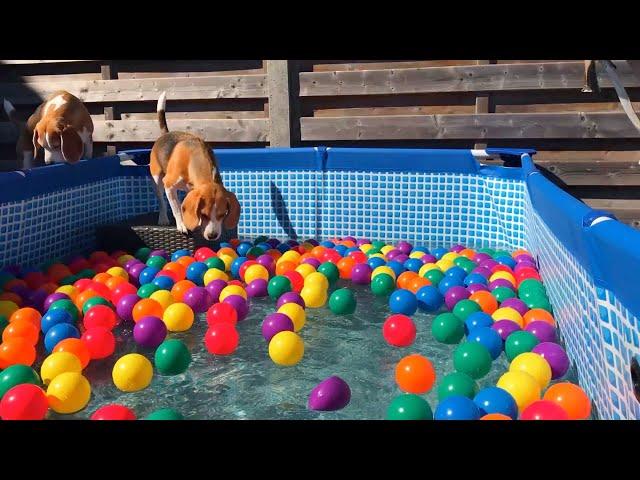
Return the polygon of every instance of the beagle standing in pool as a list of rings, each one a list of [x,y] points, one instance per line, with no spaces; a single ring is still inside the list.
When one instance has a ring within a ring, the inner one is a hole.
[[[94,128],[90,114],[81,100],[66,91],[56,91],[35,110],[26,123],[20,122],[15,115],[15,109],[9,100],[4,99],[3,105],[6,113],[10,120],[18,127],[20,134],[16,149],[19,161],[22,160],[24,169],[31,168],[40,148],[44,148],[44,158],[46,164],[67,162],[74,163],[78,161],[84,156],[91,159],[93,155],[93,143],[92,136]]]
[[[221,236],[223,228],[232,229],[237,226],[240,214],[240,206],[235,194],[224,187],[214,154],[202,139],[190,133],[182,132],[169,132],[165,114],[166,92],[162,92],[157,104],[157,113],[162,134],[153,145],[150,156],[150,171],[154,181],[160,207],[159,225],[169,225],[163,194],[166,193],[178,230],[183,233],[201,228],[205,240],[217,240]],[[181,206],[177,194],[179,190],[188,192]]]

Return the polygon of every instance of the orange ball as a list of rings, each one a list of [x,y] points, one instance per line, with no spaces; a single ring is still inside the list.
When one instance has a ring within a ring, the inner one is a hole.
[[[515,258],[520,255],[524,254],[526,255],[533,256],[527,250],[523,249],[517,249],[519,250],[515,250],[512,254],[512,257]]]
[[[10,301],[14,303],[19,307],[22,306],[23,302],[22,298],[18,295],[12,292],[3,292],[0,296],[0,301]]]
[[[109,289],[109,290],[113,291],[116,286],[127,281],[125,278],[118,276],[111,276],[105,283],[105,284]]]
[[[297,266],[297,264],[293,262],[284,260],[286,261],[284,261],[279,262],[276,266],[276,275],[284,275],[285,273],[290,271],[294,271]]]
[[[36,345],[39,338],[39,328],[27,319],[16,319],[7,325],[2,334],[2,338],[3,342],[16,338],[22,338],[28,341],[32,345]]]
[[[319,260],[322,260],[322,257],[326,249],[324,246],[315,246],[310,252],[312,256]]]
[[[22,320],[27,320],[39,329],[40,329],[41,325],[41,314],[35,309],[30,307],[26,307],[17,310],[11,314],[9,321],[12,322]]]
[[[397,277],[397,284],[398,288],[403,289],[409,289],[410,284],[415,278],[420,276],[416,273],[410,270],[403,272]]]
[[[150,298],[144,298],[137,302],[134,307],[132,312],[132,316],[135,322],[137,322],[142,318],[146,316],[154,316],[162,319],[164,311],[160,303]]]
[[[82,369],[86,368],[90,361],[91,355],[88,347],[81,339],[75,338],[66,338],[58,343],[54,348],[53,353],[60,352],[68,352],[76,356],[80,361]]]
[[[483,312],[491,315],[497,310],[499,305],[497,300],[490,292],[486,291],[478,291],[470,295],[469,299],[477,303],[480,307]]]
[[[338,260],[337,266],[339,271],[339,275],[341,279],[351,279],[351,274],[352,270],[356,263],[354,259],[350,257],[345,257]]]
[[[470,249],[464,249],[457,253],[460,255],[472,260],[474,256],[476,253],[474,250]]]
[[[93,278],[93,280],[102,284],[106,284],[106,282],[113,276],[105,272],[104,272],[96,274]]]
[[[302,261],[308,258],[314,258],[312,254],[308,252],[306,252],[300,256],[300,263],[302,263]]]
[[[195,260],[194,258],[190,256],[183,256],[177,259],[177,263],[181,265],[186,268],[192,263],[196,261]]]
[[[535,308],[526,312],[523,318],[525,327],[530,323],[534,321],[543,321],[553,326],[556,324],[554,317],[547,311],[543,309],[539,308]]]
[[[270,256],[276,261],[282,256],[282,253],[279,251],[275,249],[270,249],[268,250],[267,250],[266,254]]]
[[[347,247],[348,248],[352,248],[356,246],[356,245],[353,241],[349,240],[343,240],[340,242],[339,243]]]
[[[84,303],[90,298],[95,297],[100,295],[93,290],[89,288],[89,289],[85,290],[76,296],[74,303],[80,312],[82,312]]]
[[[426,278],[420,277],[418,274],[416,277],[411,280],[408,286],[408,290],[415,294],[417,293],[419,289],[425,286],[431,285],[431,282]]]
[[[57,283],[49,282],[48,282],[39,287],[39,290],[44,290],[47,294],[51,294],[55,292],[59,286]]]
[[[494,413],[490,414],[487,414],[480,418],[480,420],[512,420],[512,418],[506,415],[498,413]]]
[[[183,302],[183,298],[187,291],[197,285],[189,280],[180,280],[174,284],[171,290],[171,294],[177,302]]]
[[[401,390],[408,393],[419,394],[424,394],[431,390],[435,382],[436,374],[433,366],[430,360],[423,356],[418,354],[411,354],[400,360],[396,367],[395,374],[396,382]]]
[[[187,267],[179,263],[175,262],[167,262],[162,269],[163,270],[171,271],[177,275],[178,280],[182,280],[186,278]]]
[[[5,369],[10,366],[16,364],[21,364],[30,366],[36,361],[36,349],[29,341],[20,337],[9,339],[0,344],[0,369]]]
[[[563,382],[552,385],[545,393],[543,399],[554,403],[564,409],[572,420],[583,420],[588,419],[591,413],[591,403],[587,395],[582,388],[577,385],[567,382]]]

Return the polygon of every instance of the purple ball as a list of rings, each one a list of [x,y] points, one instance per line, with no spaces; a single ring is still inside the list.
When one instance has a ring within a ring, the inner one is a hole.
[[[262,254],[264,255],[261,255],[256,258],[256,262],[266,268],[270,275],[273,275],[275,272],[276,263],[274,259],[270,255],[266,254]]]
[[[183,298],[183,303],[189,305],[195,313],[202,313],[206,312],[209,307],[214,303],[212,298],[209,292],[203,287],[196,286],[191,288],[187,290]]]
[[[317,240],[313,239],[308,239],[305,241],[314,247],[319,245],[319,242]]]
[[[366,263],[360,263],[353,266],[351,273],[351,279],[354,284],[365,285],[370,284],[371,280],[371,276],[373,269]]]
[[[43,307],[44,311],[47,311],[50,307],[52,303],[58,300],[65,299],[69,299],[71,298],[67,295],[63,293],[59,292],[55,292],[47,296],[43,303]]]
[[[485,267],[491,270],[491,269],[497,265],[498,265],[498,262],[497,262],[491,258],[489,258],[482,261],[478,264],[478,266]]]
[[[146,348],[156,348],[165,340],[167,333],[167,329],[165,323],[160,318],[153,316],[144,316],[135,325],[133,331],[134,340],[139,345]]]
[[[349,385],[339,377],[335,376],[331,376],[321,382],[311,391],[308,402],[309,409],[317,411],[334,411],[339,410],[345,407],[349,404],[351,397],[351,391]]]
[[[500,334],[503,341],[506,341],[507,337],[513,332],[521,330],[520,326],[516,323],[510,320],[499,320],[493,323],[494,324],[490,327]]]
[[[527,262],[535,264],[535,262],[534,258],[529,255],[525,254],[521,254],[517,256],[513,259],[517,262],[517,264],[524,262]]]
[[[495,280],[490,282],[488,286],[491,291],[499,287],[505,287],[509,288],[513,290],[514,289],[514,285],[510,282],[508,280],[501,278],[499,278]]]
[[[141,262],[133,265],[129,270],[129,275],[130,281],[133,280],[137,283],[139,278],[140,273],[146,268],[147,268],[146,264],[145,264]]]
[[[135,258],[131,258],[133,259],[130,259],[125,263],[123,267],[125,270],[125,271],[129,272],[130,268],[134,265],[138,263],[142,263],[139,259]]]
[[[205,288],[210,295],[212,300],[212,304],[218,302],[221,291],[227,286],[227,282],[221,279],[215,279],[208,284]]]
[[[424,264],[431,263],[435,263],[437,260],[437,258],[431,254],[425,254],[420,258],[421,260]]]
[[[163,249],[156,249],[158,250],[154,250],[149,254],[149,258],[155,256],[160,256],[166,259],[166,260],[170,260],[170,257],[168,253]]]
[[[233,306],[237,313],[238,321],[242,321],[247,317],[249,310],[248,302],[240,295],[230,295],[225,297],[223,301],[224,303],[228,303]]]
[[[13,264],[15,265],[9,265],[4,267],[3,270],[4,271],[11,274],[16,277],[20,276],[21,272],[21,267],[18,265]]]
[[[309,264],[313,266],[316,270],[321,264],[321,263],[318,259],[311,257],[310,258],[306,258],[300,263],[303,264]]]
[[[291,319],[287,315],[275,312],[269,315],[265,318],[262,324],[262,334],[266,341],[269,342],[273,336],[282,331],[294,331],[294,325]]]
[[[557,379],[563,377],[569,369],[570,361],[564,349],[556,343],[548,342],[538,343],[533,349],[532,352],[541,355],[550,365],[552,373],[552,379]]]
[[[533,321],[526,326],[525,329],[527,331],[534,334],[542,343],[547,342],[556,342],[556,331],[555,327],[546,322],[542,321]]]
[[[445,298],[445,304],[449,310],[453,310],[455,304],[461,300],[469,298],[470,294],[468,290],[461,286],[453,286],[446,291]]]
[[[391,261],[392,260],[393,260],[398,256],[402,254],[402,253],[403,252],[398,249],[392,249],[394,250],[390,250],[386,255],[387,260]]]
[[[459,253],[461,251],[465,249],[465,247],[461,245],[458,244],[453,246],[450,249],[451,252]]]
[[[405,241],[401,241],[396,244],[396,248],[406,255],[410,254],[413,248],[413,245]]]
[[[513,268],[514,272],[518,272],[520,270],[524,268],[531,268],[538,272],[538,268],[537,267],[534,263],[528,261],[524,261],[519,263]]]
[[[247,285],[246,290],[248,297],[253,298],[259,298],[264,297],[268,295],[268,289],[267,291],[268,284],[267,280],[259,278],[253,280]]]
[[[370,240],[366,238],[361,238],[363,239],[358,239],[356,242],[356,246],[360,247],[361,246],[367,244],[371,244],[371,242]]]
[[[408,255],[402,253],[398,255],[393,259],[396,261],[403,264],[409,259]]]
[[[272,249],[275,249],[280,243],[281,242],[277,239],[271,238],[264,242],[270,245]]]
[[[466,287],[469,293],[472,294],[478,291],[489,291],[489,289],[486,285],[479,283],[474,283],[476,284],[472,284],[467,287]]]
[[[475,263],[480,264],[484,261],[487,260],[491,259],[491,256],[485,253],[476,253],[473,257],[472,259]]]
[[[27,299],[27,303],[41,313],[45,312],[44,311],[44,303],[48,295],[45,290],[38,289],[31,293]]]
[[[277,307],[278,309],[282,306],[288,303],[296,303],[303,308],[307,308],[304,300],[299,293],[291,291],[283,294],[278,298],[277,303]]]
[[[10,291],[16,294],[22,298],[23,300],[27,298],[31,294],[31,290],[23,285],[18,284],[10,288]]]
[[[471,273],[476,273],[481,275],[485,277],[488,280],[492,274],[492,273],[489,268],[483,267],[477,267],[471,271],[473,272]]]
[[[503,301],[500,305],[500,307],[508,307],[512,308],[518,312],[522,317],[529,310],[528,306],[521,300],[517,298],[510,298]]]
[[[295,247],[299,245],[299,244],[300,243],[295,240],[290,239],[286,241],[287,242],[285,243],[291,247]]]
[[[133,321],[132,311],[135,305],[141,298],[136,294],[128,294],[121,297],[116,306],[116,311],[119,317],[124,321]]]

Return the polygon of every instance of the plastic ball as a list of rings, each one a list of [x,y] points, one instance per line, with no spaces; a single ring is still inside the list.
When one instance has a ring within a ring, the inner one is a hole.
[[[569,419],[574,420],[585,420],[589,418],[591,414],[591,403],[587,395],[582,388],[577,385],[567,382],[553,384],[545,393],[543,399],[552,402],[562,408],[568,415]]]
[[[278,333],[282,331],[294,331],[294,324],[290,317],[282,313],[274,313],[267,316],[262,323],[262,334],[266,341],[268,342]]]
[[[152,316],[161,317],[169,332],[180,332],[188,330],[192,327],[194,320],[194,312],[189,306],[184,303],[174,303],[167,308],[163,313],[157,314],[143,315],[146,316]]]
[[[549,365],[551,369],[552,374],[551,378],[555,380],[563,377],[569,369],[570,363],[569,359],[564,349],[558,344],[550,342],[542,342],[535,346],[531,351],[532,352],[542,356]]]
[[[471,314],[465,319],[464,323],[465,333],[468,334],[474,329],[480,327],[491,327],[494,323],[490,315],[484,312],[479,311]]]
[[[470,398],[459,395],[451,395],[442,400],[436,408],[434,415],[434,420],[476,420],[480,418],[481,412],[474,402]]]
[[[323,273],[319,272],[314,272],[307,276],[304,280],[304,287],[315,288],[324,290],[328,290],[330,285],[330,281]]]
[[[157,420],[162,421],[183,420],[184,418],[180,413],[173,409],[169,408],[165,408],[163,409],[159,409],[151,413],[146,417],[142,420]]]
[[[136,343],[141,346],[147,348],[156,348],[165,340],[167,333],[167,328],[164,322],[160,318],[152,316],[148,316],[140,319],[135,325],[133,331],[133,336]]]
[[[267,287],[268,291],[270,297],[275,300],[285,293],[294,290],[290,280],[286,277],[281,275],[277,275],[270,280]]]
[[[382,331],[385,341],[392,346],[401,347],[406,347],[411,345],[415,341],[416,335],[416,328],[414,323],[410,317],[400,314],[395,314],[387,318],[384,323]]]
[[[497,301],[501,303],[510,298],[514,298],[516,295],[514,291],[510,288],[506,287],[499,287],[491,289],[491,293]]]
[[[100,305],[106,306],[115,312],[115,307],[107,298],[96,296],[89,299],[84,303],[82,312],[85,317],[89,310],[95,306]]]
[[[17,321],[26,321],[30,323],[35,326],[38,331],[41,325],[41,320],[42,316],[39,311],[33,308],[29,307],[25,307],[19,309],[12,313],[9,319],[10,323],[13,323]]]
[[[434,312],[440,309],[444,302],[444,298],[438,290],[437,288],[431,285],[426,285],[417,290],[416,295],[419,309],[429,312]]]
[[[436,316],[433,321],[431,327],[431,332],[433,336],[438,342],[448,344],[458,344],[464,335],[464,329],[462,321],[456,316],[450,313],[443,313]]]
[[[453,310],[457,304],[461,301],[469,298],[470,294],[467,289],[461,286],[453,286],[446,289],[444,293],[445,304],[449,310]],[[439,288],[439,290],[442,294],[443,290],[444,289],[440,288],[443,284],[441,281]]]
[[[238,320],[238,316],[236,310],[231,304],[227,303],[216,303],[209,308],[206,315],[207,322],[209,326],[211,326],[216,323],[223,322],[228,322],[236,326]]]
[[[533,322],[540,321],[550,324],[551,326],[555,326],[556,322],[552,315],[548,311],[541,309],[537,309],[535,308],[530,310],[524,314],[523,319],[525,326],[526,326]]]
[[[299,305],[303,308],[307,307],[306,306],[304,300],[300,294],[296,292],[287,292],[278,298],[276,306],[279,308],[284,305],[288,303],[295,303]]]
[[[518,413],[518,407],[514,399],[509,392],[501,388],[492,386],[481,389],[474,398],[474,402],[478,407],[483,415],[490,414],[500,414],[508,416],[511,419],[516,420]]]
[[[352,314],[356,308],[356,299],[353,291],[347,288],[342,288],[334,291],[329,298],[329,307],[332,312],[337,315],[343,315]]]
[[[418,395],[405,393],[394,398],[394,399],[388,407],[386,416],[387,420],[433,420],[433,413],[430,406],[426,400]]]
[[[244,320],[247,316],[249,312],[249,305],[247,301],[242,297],[238,295],[230,295],[224,299],[223,303],[228,303],[235,309],[237,313],[238,321]]]
[[[322,288],[318,287],[305,286],[300,293],[305,303],[306,307],[311,308],[320,308],[326,304],[328,297],[327,290]]]
[[[492,358],[487,348],[482,344],[474,342],[465,342],[458,346],[454,352],[453,363],[456,370],[460,372],[465,373],[475,379],[483,378],[491,369]]]
[[[151,382],[153,375],[153,368],[151,362],[143,356],[135,353],[125,355],[118,359],[113,368],[112,373],[112,378],[115,385],[119,390],[126,392],[133,392],[141,390],[147,387]]]
[[[393,277],[385,273],[381,273],[373,278],[371,282],[371,289],[373,294],[377,296],[385,296],[389,295],[394,291],[396,286],[395,281]]]
[[[69,352],[55,352],[46,357],[42,364],[40,372],[43,384],[47,385],[57,376],[62,373],[69,372],[82,373],[82,366],[80,361],[77,356]]]
[[[90,399],[91,393],[91,387],[89,382],[81,373],[73,372],[65,372],[58,375],[51,380],[46,393],[49,405],[49,407],[57,413],[64,414],[69,414],[77,412],[85,408]]]
[[[341,410],[349,404],[351,397],[351,391],[349,386],[342,378],[335,376],[331,376],[318,384],[310,393],[308,401],[308,409],[316,411],[334,411]]]
[[[141,300],[139,296],[135,294],[126,294],[120,297],[121,298],[117,301],[116,308],[117,315],[124,321],[128,322],[133,321],[133,310],[136,304]]]
[[[536,336],[529,332],[520,330],[512,333],[508,336],[505,342],[505,347],[504,347],[507,358],[511,363],[519,354],[527,352],[531,352],[532,350],[539,342]]]
[[[3,420],[43,420],[47,413],[49,407],[47,397],[44,391],[39,386],[32,384],[27,383],[17,385],[8,390],[0,402],[0,418]]]
[[[482,311],[490,315],[494,313],[498,308],[498,301],[490,292],[486,291],[476,291],[470,295],[469,299],[477,303]]]
[[[426,393],[432,389],[436,376],[435,370],[430,360],[423,356],[418,354],[413,354],[405,357],[398,362],[395,371],[395,379],[397,384],[401,390],[408,393],[421,394]]]
[[[222,280],[227,281],[230,279],[223,269],[215,268],[209,268],[204,275],[203,280],[204,285],[206,286],[210,283],[215,280]]]
[[[68,352],[73,354],[77,356],[81,363],[82,369],[86,368],[90,361],[91,357],[89,350],[87,346],[81,339],[77,338],[67,338],[59,342],[58,342],[52,352]]]
[[[493,360],[497,359],[501,354],[503,347],[503,341],[499,334],[491,328],[487,326],[480,327],[477,327],[470,331],[467,338],[467,341],[480,343],[482,345],[488,350]]]
[[[70,313],[75,324],[78,320],[79,316],[79,312],[77,308],[72,301],[64,299],[55,301],[51,305],[49,311],[58,309],[62,309]]]
[[[85,328],[102,327],[112,330],[118,324],[118,319],[115,312],[108,306],[99,304],[90,308],[86,313],[83,319],[83,324]]]
[[[80,333],[76,327],[68,323],[58,323],[49,328],[44,338],[44,345],[47,352],[51,353],[59,342],[68,338],[80,338]]]
[[[452,313],[456,316],[463,322],[465,321],[468,316],[472,314],[480,311],[480,306],[475,302],[468,299],[464,299],[457,302],[454,307]]]
[[[525,325],[525,331],[533,333],[540,342],[556,342],[556,329],[550,324],[546,322],[537,320]]]
[[[292,366],[298,363],[302,358],[304,354],[304,343],[301,337],[296,333],[288,331],[282,331],[278,333],[270,340],[268,349],[270,358],[277,364],[283,366]]]
[[[539,383],[536,379],[527,373],[519,371],[509,371],[501,376],[497,383],[497,387],[503,389],[512,396],[516,403],[520,412],[533,402],[541,398],[541,391]]]
[[[205,345],[209,353],[217,355],[228,355],[233,353],[236,349],[239,343],[239,335],[235,327],[235,325],[229,322],[219,322],[210,326],[205,335]]]
[[[544,400],[540,400],[532,403],[522,411],[520,420],[569,420],[569,415],[562,407],[550,401]]]
[[[499,333],[503,341],[506,341],[509,336],[514,332],[521,330],[519,325],[509,320],[501,320],[494,322],[490,327]]]
[[[192,360],[191,355],[186,345],[181,340],[175,339],[169,339],[162,342],[157,348],[154,357],[155,366],[159,373],[163,375],[177,375],[186,371]]]
[[[389,299],[389,304],[390,310],[394,313],[398,313],[411,316],[416,312],[418,304],[416,297],[410,290],[399,289],[392,293]]]
[[[437,391],[438,399],[441,401],[446,398],[453,395],[460,396],[464,396],[472,399],[478,392],[478,386],[474,379],[465,373],[457,372],[453,372],[443,377],[438,386]]]
[[[514,309],[510,307],[501,307],[494,311],[492,317],[495,321],[502,320],[509,320],[517,324],[522,328],[524,327],[524,322],[522,317],[519,312]]]
[[[115,351],[116,341],[114,336],[110,329],[106,328],[107,327],[95,326],[87,329],[82,335],[81,339],[85,345],[86,345],[92,360],[98,360],[106,358],[112,355]]]
[[[143,298],[136,303],[132,311],[132,316],[135,323],[141,318],[147,316],[153,316],[162,317],[164,310],[159,302],[150,298]]]
[[[122,405],[114,404],[102,406],[91,415],[90,420],[109,421],[127,421],[136,420],[135,413],[130,409]]]
[[[0,373],[0,398],[2,398],[8,390],[17,385],[28,383],[36,385],[40,385],[40,379],[36,371],[29,366],[21,364],[15,364],[7,367]]]
[[[10,322],[2,332],[2,340],[5,341],[15,338],[23,338],[31,344],[35,346],[39,338],[39,328],[35,324],[28,320],[23,318],[18,319]]]

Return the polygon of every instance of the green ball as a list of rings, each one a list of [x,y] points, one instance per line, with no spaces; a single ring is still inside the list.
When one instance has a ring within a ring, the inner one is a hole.
[[[252,256],[257,258],[259,256],[263,254],[264,254],[264,250],[260,247],[254,246],[247,251],[246,254],[247,257]]]
[[[192,360],[191,355],[185,343],[177,339],[169,339],[161,343],[156,350],[154,358],[156,368],[162,375],[177,375],[186,371]]]
[[[141,285],[137,291],[137,295],[141,298],[148,298],[156,291],[160,290],[160,287],[152,283],[146,283],[148,284]]]
[[[147,262],[146,261],[149,257],[149,256],[152,251],[150,248],[146,247],[141,247],[143,248],[138,249],[135,254],[134,257],[143,262]]]
[[[173,409],[169,408],[163,408],[165,409],[160,409],[153,412],[146,416],[143,420],[158,420],[163,421],[180,420],[184,420],[183,416],[177,411]]]
[[[89,309],[96,305],[105,305],[115,311],[114,305],[108,300],[104,298],[99,296],[95,296],[90,298],[86,300],[83,306],[83,315],[85,315]]]
[[[457,316],[451,313],[441,313],[435,317],[432,323],[431,330],[433,336],[438,342],[448,344],[458,344],[464,335],[464,324]]]
[[[494,259],[502,256],[511,257],[511,255],[508,251],[504,250],[495,250],[492,256]]]
[[[433,420],[433,413],[431,407],[425,399],[415,394],[401,394],[394,399],[387,409],[387,420]]]
[[[518,298],[525,302],[531,299],[542,297],[546,297],[546,295],[544,291],[535,289],[530,289],[528,290],[519,290],[518,294]]]
[[[60,280],[60,284],[61,286],[66,285],[71,285],[75,283],[80,278],[76,275],[70,275],[65,277]]]
[[[8,390],[17,385],[22,384],[32,384],[40,386],[41,384],[40,378],[34,369],[28,366],[19,364],[15,364],[8,367],[0,373],[0,400]]]
[[[378,248],[373,247],[367,251],[367,256],[370,257],[375,254],[377,254],[381,253],[381,250]]]
[[[467,319],[467,317],[473,313],[480,311],[481,309],[478,303],[468,299],[463,299],[456,303],[453,309],[453,314],[457,317],[463,322]]]
[[[454,264],[459,267],[463,269],[467,274],[470,274],[477,266],[477,264],[471,260],[463,256],[455,258],[454,260]]]
[[[254,240],[253,245],[258,245],[258,244],[267,242],[269,239],[268,237],[263,235],[264,236],[259,236]]]
[[[474,379],[465,373],[457,372],[453,372],[443,377],[438,386],[437,390],[438,400],[441,401],[450,396],[456,396],[460,395],[472,399],[474,398],[478,391],[478,386]]]
[[[0,315],[0,338],[5,328],[9,323],[9,322],[6,316],[2,315]]]
[[[215,268],[223,272],[224,272],[226,268],[225,264],[220,258],[216,257],[211,257],[207,259],[203,262],[207,265],[208,269]]]
[[[96,275],[96,271],[92,269],[87,268],[80,271],[75,275],[80,279],[84,278],[91,279]]]
[[[476,251],[479,253],[483,253],[493,257],[494,253],[495,255],[495,250],[490,248],[482,248]]]
[[[483,378],[491,370],[492,359],[488,349],[480,343],[472,342],[465,342],[458,346],[454,352],[454,368],[458,371],[466,374],[475,379]]]
[[[520,330],[512,333],[508,336],[505,342],[505,353],[507,358],[510,362],[522,353],[529,352],[540,342],[534,334],[524,330]]]
[[[324,262],[318,267],[317,271],[325,276],[328,280],[330,286],[334,284],[339,278],[339,272],[338,267],[334,264],[330,262]]]
[[[50,305],[49,310],[63,309],[70,313],[75,323],[77,323],[79,319],[79,312],[76,306],[71,300],[67,299],[61,299],[54,302]]]
[[[373,241],[371,245],[372,245],[372,247],[377,249],[379,250],[386,245],[385,244],[385,243],[386,242],[377,240],[378,241]]]
[[[146,262],[146,266],[153,267],[158,269],[162,269],[168,261],[163,257],[158,255],[154,255],[156,256],[149,257]]]
[[[356,299],[352,290],[345,288],[341,288],[332,293],[329,299],[329,307],[332,312],[337,315],[345,315],[354,313],[356,306]]]
[[[535,295],[529,298],[524,301],[528,308],[531,309],[537,308],[546,310],[553,315],[553,310],[551,305],[546,295]]]
[[[267,288],[269,296],[276,301],[282,294],[292,291],[293,288],[290,279],[285,276],[281,275],[277,275],[272,278],[269,282]]]
[[[441,280],[445,277],[444,273],[439,270],[434,268],[426,272],[423,276],[423,277],[428,279],[431,283],[432,285],[437,287]]]
[[[510,298],[515,298],[516,296],[515,292],[511,289],[507,287],[502,286],[494,289],[491,293],[498,302],[501,303]]]
[[[374,295],[379,296],[387,296],[391,294],[396,288],[395,280],[388,274],[384,273],[380,273],[373,278],[371,282],[371,290]]]
[[[541,292],[545,292],[545,287],[541,282],[534,278],[529,278],[524,280],[519,284],[518,289],[519,292],[537,291]]]

